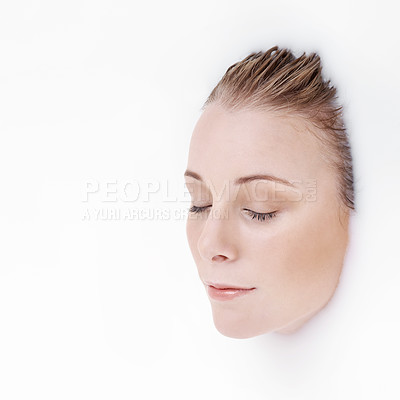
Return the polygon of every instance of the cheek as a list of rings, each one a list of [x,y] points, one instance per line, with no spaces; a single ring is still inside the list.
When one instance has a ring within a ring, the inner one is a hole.
[[[288,303],[298,302],[298,306],[303,308],[323,300],[330,296],[336,287],[340,274],[347,242],[346,231],[333,219],[327,221],[314,213],[313,216],[306,215],[302,218],[293,219],[265,230],[253,234],[251,247],[248,255],[252,260],[252,264],[257,266],[257,279],[268,294],[269,299],[280,299],[279,303]]]
[[[291,239],[293,232],[287,231],[277,224],[269,227],[258,227],[247,234],[247,242],[245,258],[248,260],[247,264],[252,270],[252,274],[259,285],[265,288],[268,293],[278,292],[282,287],[288,283],[295,270],[292,266],[295,263],[297,248],[296,240]]]
[[[201,231],[201,229],[198,222],[188,219],[186,223],[186,234],[189,246],[190,249],[195,260],[199,259],[198,258],[198,254],[197,245],[198,241]]]

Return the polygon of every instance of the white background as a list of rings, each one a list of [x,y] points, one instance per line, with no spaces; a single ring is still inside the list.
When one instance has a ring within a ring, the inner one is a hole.
[[[0,262],[0,399],[275,399],[400,399],[398,384],[399,334],[399,154],[399,32],[395,2],[381,1],[344,2],[292,1],[167,1],[143,2],[125,1],[3,1],[0,6],[0,219],[1,239]],[[108,209],[187,209],[188,203],[173,198],[182,194],[190,135],[205,99],[228,67],[253,51],[265,50],[275,45],[291,47],[299,56],[303,51],[319,51],[326,75],[336,84],[345,109],[354,154],[358,215],[353,219],[351,244],[338,292],[328,307],[295,336],[266,335],[244,341],[219,335],[212,322],[211,309],[187,245],[184,218],[111,219]],[[128,204],[122,188],[138,183],[144,197]],[[106,210],[104,218],[83,219],[87,211]],[[85,202],[86,186],[99,188]]]

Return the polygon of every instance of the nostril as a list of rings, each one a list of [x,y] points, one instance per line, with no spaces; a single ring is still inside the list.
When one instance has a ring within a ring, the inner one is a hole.
[[[212,260],[212,261],[221,262],[225,260],[226,259],[228,258],[226,256],[218,255],[217,255],[213,257]]]

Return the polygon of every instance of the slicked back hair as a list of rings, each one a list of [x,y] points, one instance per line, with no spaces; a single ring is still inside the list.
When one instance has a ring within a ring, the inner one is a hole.
[[[267,110],[288,115],[299,116],[303,118],[310,128],[316,127],[318,129],[309,129],[323,146],[324,157],[329,161],[329,165],[337,172],[337,180],[339,201],[347,212],[355,211],[353,170],[351,150],[347,133],[343,119],[343,107],[337,104],[336,88],[328,81],[322,77],[322,68],[320,58],[316,53],[304,54],[296,58],[290,50],[275,46],[264,52],[253,52],[242,60],[230,66],[204,103],[202,109],[214,102],[231,111],[242,110],[253,110],[258,111]]]

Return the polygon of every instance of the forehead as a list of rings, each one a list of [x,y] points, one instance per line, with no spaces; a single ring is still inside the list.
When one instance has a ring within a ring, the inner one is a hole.
[[[317,179],[326,169],[322,152],[319,142],[310,131],[309,125],[300,117],[290,116],[282,116],[266,111],[228,111],[215,103],[207,106],[194,128],[190,144],[188,163],[188,169],[193,170],[208,179],[231,179],[248,174],[269,173],[291,180]]]

